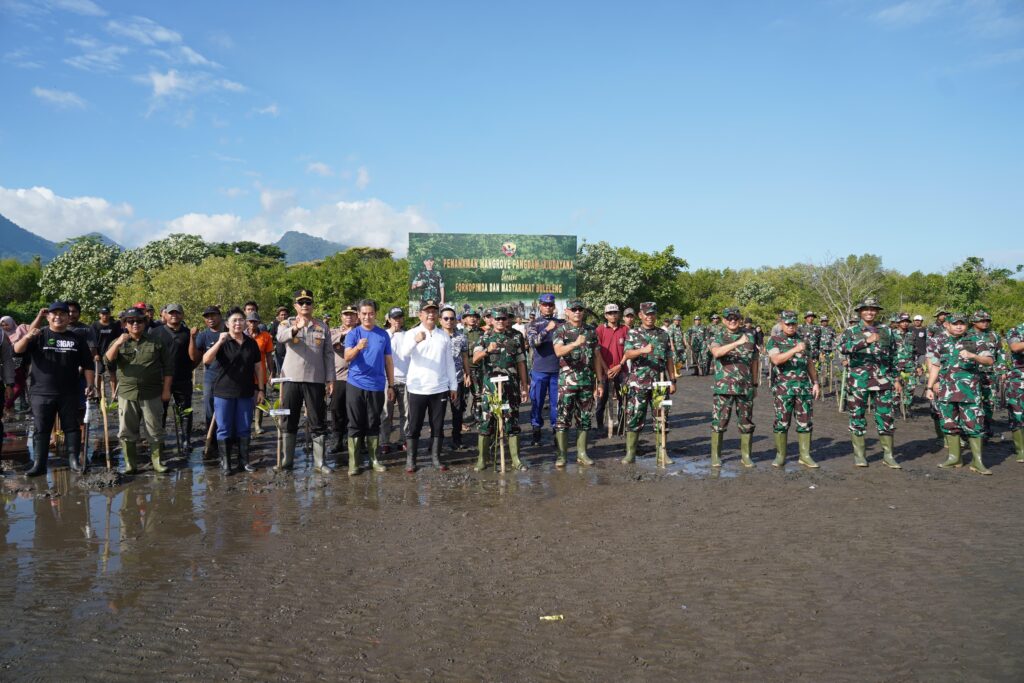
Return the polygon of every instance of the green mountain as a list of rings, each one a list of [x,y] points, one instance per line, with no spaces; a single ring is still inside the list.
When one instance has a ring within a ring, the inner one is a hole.
[[[0,258],[13,258],[23,262],[29,262],[36,256],[40,257],[44,264],[52,259],[61,252],[56,244],[22,228],[2,215],[0,215]]]
[[[286,253],[286,263],[290,265],[297,263],[324,259],[339,251],[345,250],[349,246],[296,231],[288,231],[274,244]]]

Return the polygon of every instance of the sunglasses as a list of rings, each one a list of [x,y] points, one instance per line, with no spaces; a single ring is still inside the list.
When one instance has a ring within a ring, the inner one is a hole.
[[[310,299],[301,299],[296,302],[298,305],[303,306],[311,306],[314,302]]]
[[[573,312],[580,312],[584,310],[583,308],[579,307],[575,307],[568,309]]]
[[[441,318],[443,322],[444,321],[452,321],[456,319],[452,316],[445,316]]]
[[[143,324],[144,322],[145,321],[134,319],[130,319],[132,320],[126,320],[123,322],[127,325]]]
[[[494,319],[492,320],[499,321],[506,321],[508,318],[504,316],[496,316],[492,318]]]

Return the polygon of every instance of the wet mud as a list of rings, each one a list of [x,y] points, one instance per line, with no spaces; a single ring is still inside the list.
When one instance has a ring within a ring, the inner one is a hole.
[[[673,466],[657,469],[650,454],[624,467],[622,439],[600,439],[590,448],[595,467],[556,470],[548,431],[543,449],[524,448],[530,471],[473,473],[471,451],[444,454],[451,470],[437,473],[423,455],[416,475],[403,473],[404,454],[391,454],[385,474],[335,475],[314,475],[303,452],[293,473],[274,473],[274,432],[256,439],[259,472],[225,476],[196,449],[178,457],[169,434],[169,475],[75,475],[57,458],[44,482],[7,473],[2,482],[0,573],[0,680],[434,680],[1011,681],[1024,679],[1024,587],[1024,534],[1020,522],[1024,466],[1014,463],[1010,441],[996,439],[985,451],[992,477],[936,468],[943,456],[922,406],[914,419],[897,421],[896,450],[905,470],[884,468],[876,438],[868,434],[869,469],[853,468],[845,419],[830,402],[818,403],[813,446],[820,471],[797,467],[794,435],[785,470],[774,469],[769,397],[756,399],[755,469],[741,468],[734,425],[726,435],[724,469],[712,471],[708,460],[710,389],[705,378],[683,378],[670,423]],[[25,466],[23,443],[5,440],[5,469]]]

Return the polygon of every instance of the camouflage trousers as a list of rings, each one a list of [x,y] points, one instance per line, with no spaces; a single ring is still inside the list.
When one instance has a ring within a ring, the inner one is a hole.
[[[846,390],[846,405],[850,413],[849,428],[853,434],[861,436],[865,434],[867,425],[866,418],[869,396],[874,410],[874,417],[875,425],[879,435],[891,435],[894,430],[894,409],[895,401],[894,392],[890,389],[869,392],[866,388],[853,386],[848,382]]]
[[[982,373],[980,377],[980,395],[979,399],[983,410],[983,432],[987,435],[992,436],[992,424],[994,412],[994,396],[996,380],[994,373]]]
[[[809,395],[799,396],[795,395],[773,395],[774,416],[773,431],[779,433],[788,432],[792,419],[796,420],[796,432],[801,433],[811,432],[813,424],[813,397]]]
[[[940,426],[943,433],[949,435],[961,435],[967,437],[975,437],[982,436],[984,432],[984,413],[980,402],[938,402],[938,409],[941,417]]]
[[[594,386],[579,385],[575,386],[559,386],[557,404],[557,417],[554,431],[566,431],[575,424],[580,430],[588,430],[591,425],[591,413],[593,409],[595,399],[594,392]]]
[[[709,349],[705,347],[701,347],[699,355],[699,359],[698,363],[700,368],[700,374],[705,376],[710,374],[711,372],[712,357]]]
[[[738,430],[742,434],[753,433],[755,426],[752,420],[753,399],[749,399],[742,395],[728,394],[713,394],[711,429],[715,432],[725,432],[728,425],[734,408],[736,414]]]
[[[660,424],[657,413],[653,410],[653,388],[646,388],[629,386],[625,401],[625,430],[631,432],[641,432],[646,424],[646,418],[649,407],[654,421],[655,430],[660,430]],[[670,409],[666,406],[665,410],[666,418]]]
[[[520,433],[519,417],[520,411],[520,389],[517,381],[509,381],[504,383],[502,391],[503,404],[509,406],[501,411],[504,421],[503,431],[505,435],[516,435]],[[498,433],[497,414],[493,412],[489,400],[491,396],[488,387],[483,387],[480,399],[478,418],[478,434],[485,436],[490,436]]]
[[[479,374],[479,368],[472,368],[468,371],[472,382],[469,391],[471,396],[470,405],[470,411],[471,421],[476,421],[480,413],[481,385],[481,380]]]
[[[1005,392],[1010,431],[1016,431],[1024,428],[1024,369],[1015,369],[1006,376]]]

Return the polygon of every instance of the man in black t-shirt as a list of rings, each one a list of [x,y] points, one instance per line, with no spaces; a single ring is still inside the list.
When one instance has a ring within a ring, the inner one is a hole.
[[[40,313],[46,313],[49,324],[46,328],[34,327],[15,344],[14,351],[25,355],[31,359],[31,377],[32,381],[31,406],[35,430],[34,443],[34,464],[25,474],[30,477],[46,474],[50,437],[58,413],[68,449],[69,462],[73,470],[81,471],[81,442],[79,397],[82,392],[80,372],[84,372],[86,384],[84,392],[86,399],[94,394],[93,356],[83,338],[69,330],[69,308],[66,302],[56,301]]]
[[[120,336],[123,332],[120,322],[112,318],[109,307],[101,307],[99,311],[99,320],[93,323],[91,327],[94,349],[94,361],[98,364],[97,369],[100,375],[107,375],[103,357],[112,340]]]
[[[182,450],[187,453],[191,450],[191,438],[193,423],[192,407],[193,385],[193,371],[196,364],[192,360],[189,351],[191,332],[183,322],[183,307],[176,303],[169,303],[164,308],[165,324],[152,329],[151,334],[171,351],[174,371],[171,392],[176,408],[181,414],[183,437]],[[163,423],[165,427],[169,402],[163,404]]]

